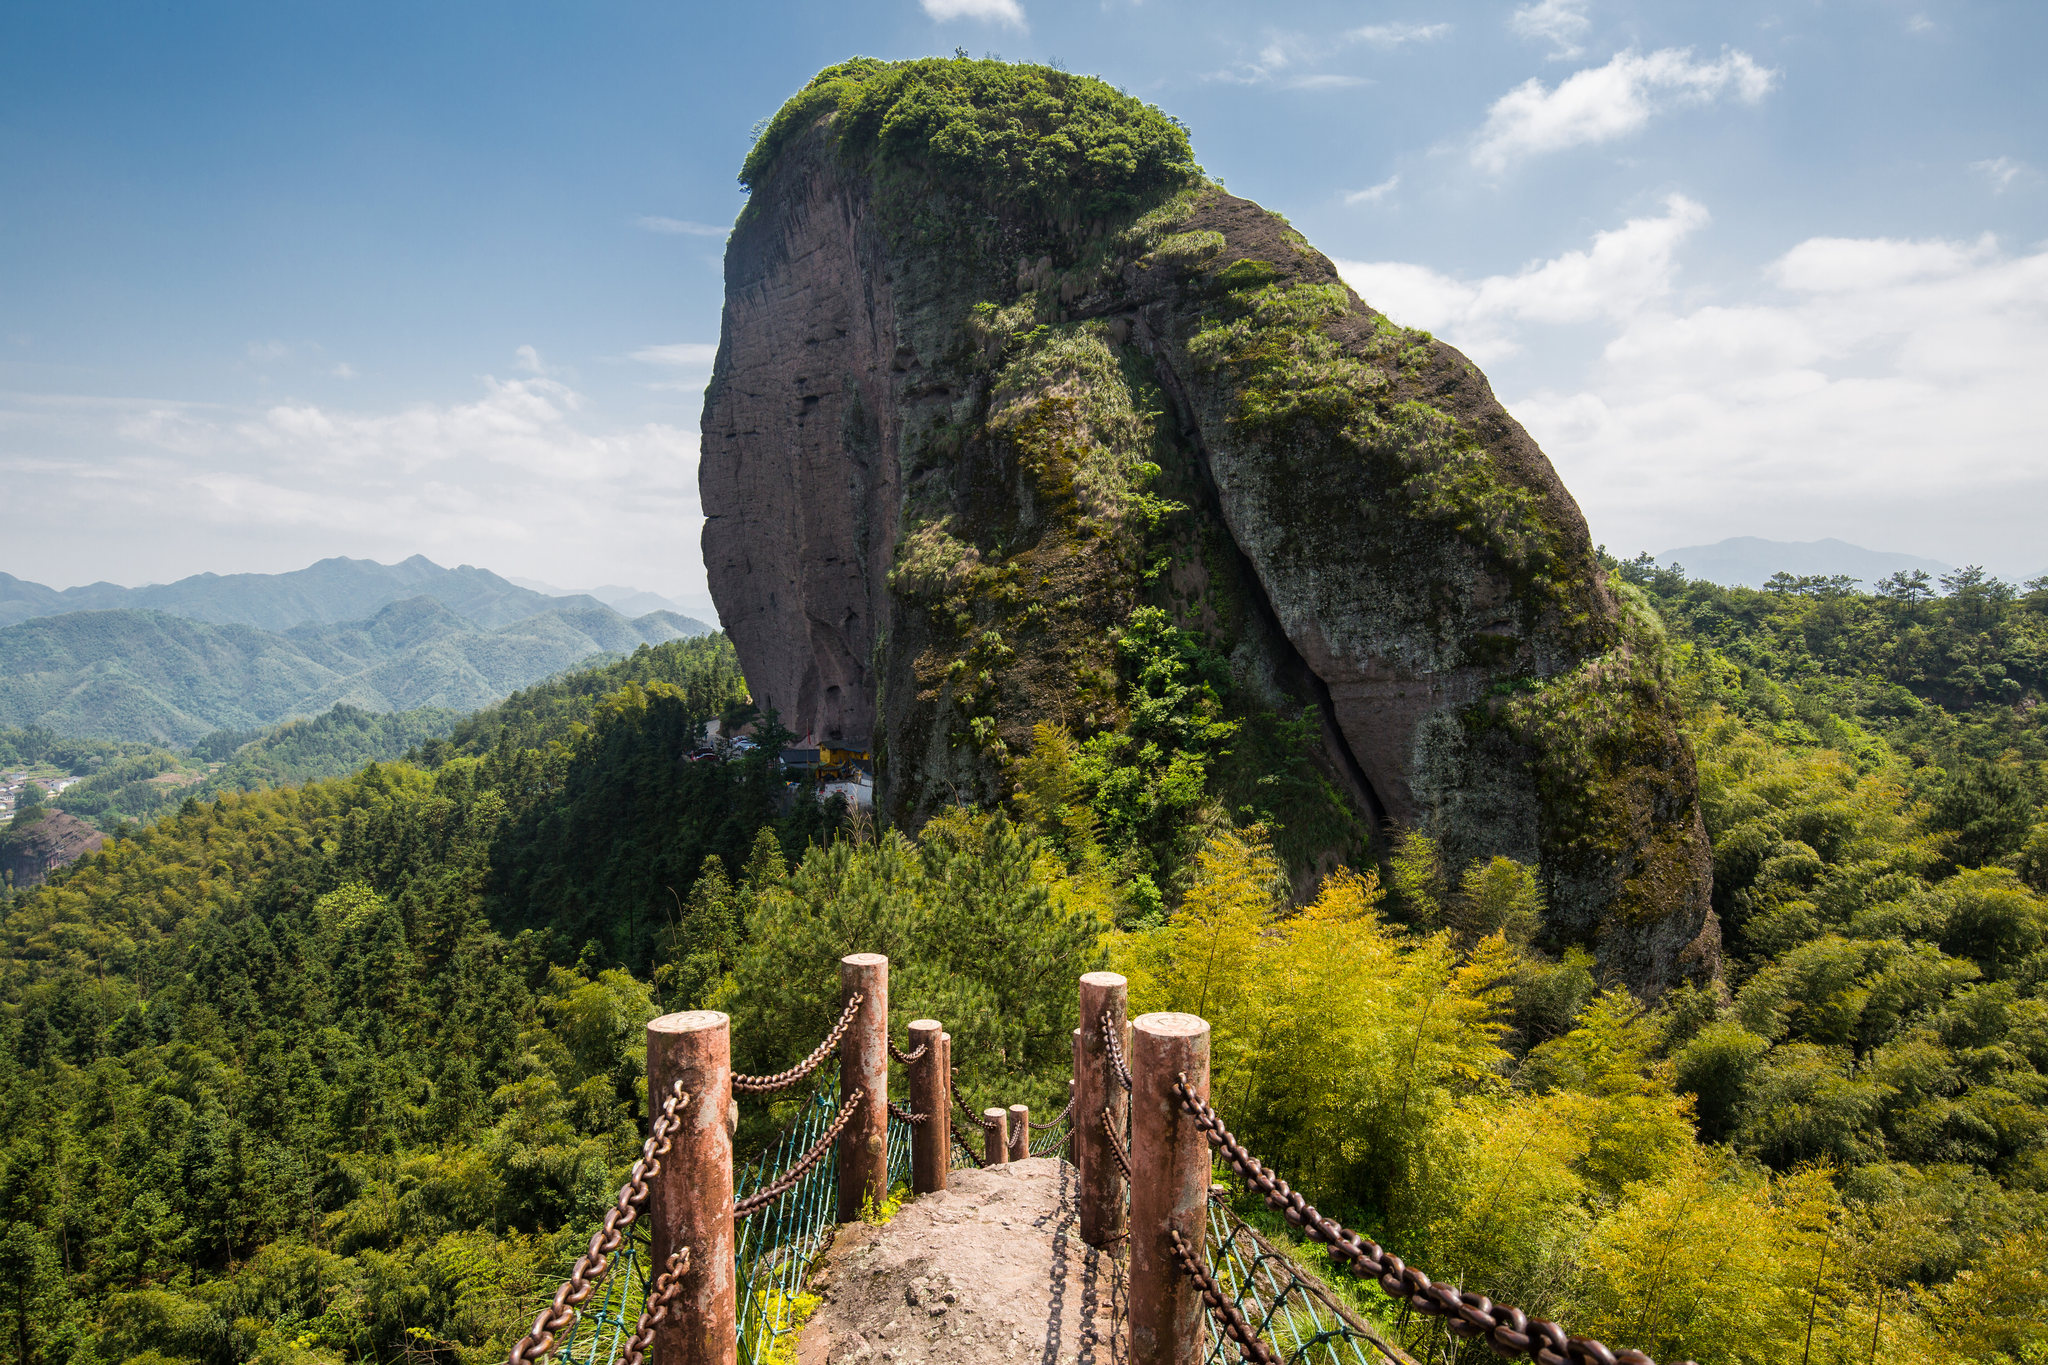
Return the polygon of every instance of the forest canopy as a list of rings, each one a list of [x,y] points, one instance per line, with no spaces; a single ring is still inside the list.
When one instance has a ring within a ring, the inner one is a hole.
[[[0,992],[0,1218],[0,1361],[385,1361],[425,1348],[448,1360],[498,1359],[574,1256],[631,1159],[647,1117],[640,1029],[657,1010],[707,1005],[732,1012],[739,1066],[785,1066],[830,1024],[840,952],[877,948],[893,957],[892,1010],[946,1019],[970,1101],[1058,1106],[1078,974],[1106,962],[1131,976],[1134,1009],[1192,1009],[1216,1027],[1214,1094],[1233,1129],[1321,1206],[1426,1269],[1613,1343],[1700,1362],[2040,1361],[2048,1344],[2048,852],[2040,667],[2048,598],[1971,579],[1914,600],[1834,585],[1726,591],[1638,563],[1612,566],[1664,612],[1697,762],[1727,949],[1726,985],[1636,1001],[1545,928],[1546,870],[1500,857],[1452,867],[1424,832],[1302,886],[1285,851],[1318,807],[1255,769],[1292,746],[1244,730],[1210,661],[1153,616],[1132,619],[1120,687],[1145,728],[1093,749],[1042,726],[1003,811],[945,813],[912,836],[789,791],[763,749],[731,763],[685,763],[708,719],[750,714],[726,641],[679,642],[534,688],[351,777],[193,801],[5,906]],[[1366,1286],[1355,1302],[1419,1358],[1454,1345]],[[748,1113],[743,1143],[765,1137],[784,1111]]]

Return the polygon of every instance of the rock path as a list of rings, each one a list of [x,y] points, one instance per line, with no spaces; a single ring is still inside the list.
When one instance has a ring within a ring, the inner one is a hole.
[[[882,1365],[1111,1365],[1124,1359],[1120,1335],[1122,1271],[1113,1257],[1088,1247],[1078,1236],[1076,1171],[1062,1160],[1037,1158],[988,1169],[953,1171],[948,1190],[908,1201],[886,1226],[852,1224],[842,1228],[811,1284],[823,1301],[798,1338],[798,1365]]]

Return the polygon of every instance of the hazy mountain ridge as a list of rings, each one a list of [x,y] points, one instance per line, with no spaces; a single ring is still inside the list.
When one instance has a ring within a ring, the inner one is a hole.
[[[1846,575],[1871,586],[1894,572],[1920,570],[1937,577],[1955,567],[1934,559],[1897,552],[1872,550],[1833,538],[1804,542],[1784,542],[1746,536],[1729,538],[1713,544],[1682,547],[1662,552],[1655,556],[1660,565],[1682,567],[1689,577],[1731,587],[1762,588],[1774,574],[1782,572],[1800,576]]]
[[[303,623],[280,633],[242,624],[213,624],[158,610],[122,609],[43,616],[0,630],[0,726],[42,725],[64,734],[187,744],[218,730],[265,727],[296,716],[323,713],[338,702],[378,712],[432,707],[472,711],[525,686],[593,658],[707,632],[697,621],[660,611],[630,621],[595,601],[535,613],[493,629],[481,628],[433,598],[417,596],[386,605],[367,619],[330,624]]]
[[[487,570],[468,565],[447,569],[419,554],[394,565],[336,556],[283,574],[197,574],[171,583],[129,588],[104,582],[60,590],[0,573],[0,628],[40,617],[87,611],[143,609],[159,611],[217,625],[240,624],[281,632],[306,623],[338,624],[367,618],[395,602],[425,596],[476,625],[490,630],[547,611],[571,607],[616,609],[586,594],[552,595],[521,586]],[[642,616],[655,607],[631,610],[645,594],[620,598],[628,616]],[[673,605],[656,598],[659,608]]]

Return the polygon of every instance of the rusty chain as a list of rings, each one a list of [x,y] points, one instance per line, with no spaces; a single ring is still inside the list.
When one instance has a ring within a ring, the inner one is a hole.
[[[1134,1184],[1129,1159],[1115,1130],[1115,1126],[1110,1109],[1106,1107],[1100,1113],[1100,1122],[1105,1133],[1110,1151],[1125,1180],[1126,1185]]]
[[[1065,1108],[1054,1118],[1041,1123],[1034,1120],[1027,1120],[1030,1130],[1048,1130],[1056,1127],[1065,1122],[1071,1116],[1074,1106],[1074,1096],[1070,1093],[1069,1099]]]
[[[931,1115],[925,1114],[914,1114],[893,1101],[887,1101],[887,1107],[890,1114],[906,1123],[913,1124],[920,1124],[926,1122]]]
[[[899,1062],[907,1066],[921,1060],[926,1054],[930,1046],[929,1040],[913,1051],[906,1051],[898,1047],[894,1040],[890,1038],[887,1042],[889,1053]]]
[[[966,1155],[975,1167],[980,1168],[985,1165],[983,1158],[972,1150],[961,1136],[958,1131],[951,1131],[952,1142]]]
[[[732,1089],[739,1093],[766,1093],[786,1088],[803,1079],[816,1069],[836,1047],[851,1023],[862,1000],[861,993],[855,992],[850,997],[836,1025],[812,1053],[796,1066],[781,1072],[760,1076],[734,1074],[731,1079]]]
[[[651,1127],[649,1135],[615,1203],[549,1304],[537,1317],[532,1328],[512,1349],[507,1365],[537,1365],[555,1349],[555,1334],[575,1322],[576,1310],[590,1298],[649,1197],[648,1181],[661,1171],[661,1161],[671,1150],[674,1132],[680,1123],[679,1110],[692,1099],[678,1078]]]
[[[1000,1125],[1000,1120],[992,1121],[971,1109],[955,1087],[948,1086],[954,1101],[969,1120],[977,1124],[985,1131],[992,1131]]]
[[[681,1278],[690,1266],[690,1248],[684,1245],[672,1253],[666,1266],[650,1290],[635,1332],[626,1345],[621,1356],[621,1365],[640,1365],[653,1344],[656,1332],[666,1321],[681,1288]]]
[[[1238,1347],[1240,1361],[1258,1365],[1280,1365],[1280,1357],[1254,1330],[1233,1301],[1222,1291],[1177,1227],[1169,1230],[1169,1246],[1175,1263],[1195,1284],[1205,1305],[1221,1322],[1226,1333]]]
[[[794,1187],[831,1147],[851,1120],[857,1107],[865,1097],[865,1090],[857,1089],[842,1100],[838,1115],[810,1150],[791,1166],[780,1179],[748,1196],[735,1202],[733,1216],[736,1222],[771,1204]]]
[[[1103,1033],[1106,1049],[1115,1076],[1125,1090],[1130,1092],[1133,1088],[1132,1076],[1123,1056],[1119,1035],[1120,1029],[1112,1027],[1104,1029]]]
[[[1496,1354],[1510,1359],[1526,1354],[1540,1365],[1656,1365],[1650,1356],[1632,1349],[1615,1350],[1594,1339],[1570,1336],[1556,1323],[1529,1317],[1517,1308],[1495,1304],[1484,1295],[1437,1283],[1376,1243],[1330,1220],[1249,1152],[1226,1127],[1214,1109],[1199,1098],[1182,1073],[1172,1087],[1179,1103],[1245,1184],[1310,1239],[1323,1244],[1359,1278],[1373,1278],[1390,1297],[1425,1315],[1445,1317],[1448,1332],[1465,1340],[1483,1336]]]

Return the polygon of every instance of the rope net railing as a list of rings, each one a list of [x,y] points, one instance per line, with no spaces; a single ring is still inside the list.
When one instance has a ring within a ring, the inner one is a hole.
[[[1517,1308],[1495,1304],[1484,1295],[1437,1282],[1374,1242],[1324,1216],[1298,1192],[1243,1147],[1182,1074],[1172,1087],[1180,1105],[1246,1186],[1311,1240],[1320,1243],[1356,1277],[1374,1279],[1388,1296],[1416,1312],[1445,1318],[1447,1333],[1463,1340],[1483,1338],[1497,1355],[1511,1359],[1525,1354],[1540,1365],[1656,1365],[1650,1356],[1632,1349],[1615,1350],[1594,1339],[1570,1336],[1558,1323],[1530,1317]]]
[[[1215,1289],[1270,1355],[1266,1359],[1286,1365],[1382,1365],[1375,1334],[1354,1320],[1322,1284],[1284,1251],[1264,1238],[1220,1200],[1212,1199],[1207,1212],[1206,1272]],[[1260,1358],[1242,1348],[1220,1309],[1210,1306],[1207,1361],[1213,1365]]]
[[[835,1225],[837,1155],[827,1141],[824,1156],[800,1173],[786,1189],[735,1229],[735,1253],[737,1269],[736,1321],[740,1360],[758,1363],[772,1358],[777,1344],[800,1317],[800,1302],[814,1259],[829,1242]],[[815,1150],[843,1116],[837,1100],[820,1093],[809,1101],[773,1144],[735,1176],[735,1205],[783,1182],[804,1155]]]
[[[552,1355],[583,1362],[625,1360],[628,1365],[640,1365],[633,1344],[643,1353],[652,1330],[665,1317],[683,1266],[687,1267],[689,1248],[680,1248],[671,1258],[673,1274],[664,1274],[665,1296],[650,1300],[641,1245],[635,1233],[650,1197],[649,1181],[659,1174],[672,1149],[674,1135],[692,1098],[678,1081],[671,1089],[614,1204],[548,1305],[539,1312],[530,1331],[512,1348],[508,1365],[534,1365]],[[593,1329],[584,1335],[589,1353],[578,1358],[571,1349],[586,1319]],[[625,1338],[627,1323],[646,1329]],[[597,1310],[585,1310],[592,1298],[599,1300]],[[568,1332],[558,1349],[557,1333]]]

